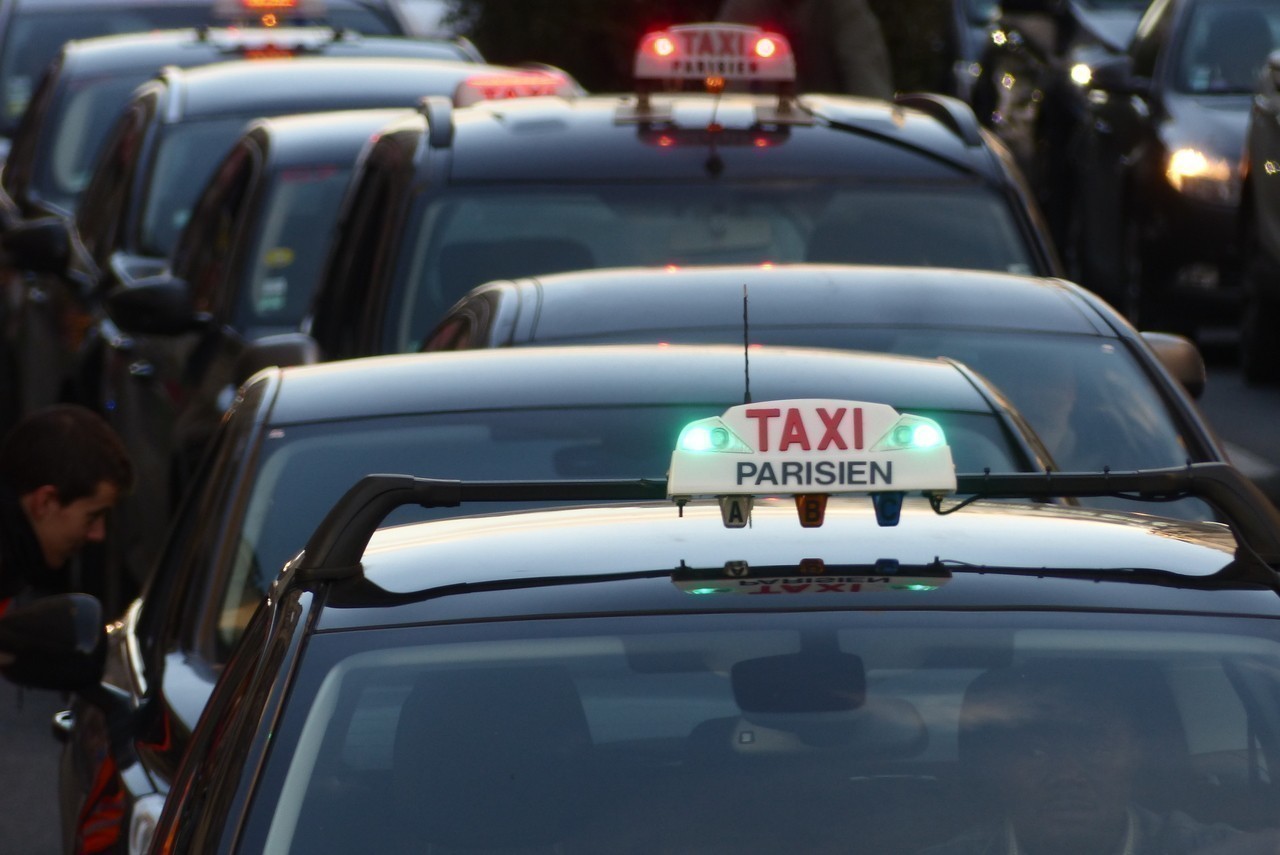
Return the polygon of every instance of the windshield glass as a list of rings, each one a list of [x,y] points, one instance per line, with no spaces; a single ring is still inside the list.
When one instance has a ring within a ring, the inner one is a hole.
[[[155,144],[156,150],[142,205],[143,214],[139,246],[142,253],[165,258],[171,254],[199,196],[221,160],[251,117],[234,117],[214,120],[193,121],[163,126]]]
[[[953,613],[796,610],[530,620],[321,633],[311,637],[283,720],[276,729],[242,847],[278,853],[396,852],[733,853],[827,852],[860,855],[954,855],[1275,852],[1277,786],[1269,769],[1280,766],[1280,648],[1275,621],[1162,615],[987,611]],[[562,596],[592,597],[586,584]]]
[[[70,40],[133,32],[186,27],[209,23],[209,7],[190,3],[169,7],[153,4],[130,4],[115,8],[105,5],[96,5],[90,9],[77,9],[64,6],[42,10],[32,2],[19,6],[9,23],[0,52],[0,90],[3,94],[3,112],[0,118],[0,133],[11,135],[33,92],[34,86],[47,65],[53,60],[64,43]]]
[[[438,478],[484,480],[664,479],[680,431],[687,423],[724,412],[726,404],[700,406],[592,407],[499,411],[406,416],[283,427],[271,431],[260,454],[245,516],[239,528],[236,564],[225,596],[219,635],[228,646],[234,641],[271,580],[298,550],[341,494],[368,472],[406,472]],[[959,471],[1025,471],[1028,463],[994,414],[913,409],[913,413],[933,418],[943,427]],[[389,518],[388,524],[459,513],[456,509],[403,509]],[[485,509],[495,511],[517,507],[494,502]]]
[[[325,246],[336,220],[342,195],[351,174],[350,165],[324,164],[286,169],[276,175],[253,235],[252,262],[240,291],[240,304],[235,311],[233,326],[249,340],[297,329],[315,288],[324,256],[317,248]]]
[[[1270,52],[1280,45],[1280,6],[1266,0],[1227,0],[1213,3],[1202,2],[1195,5],[1176,51],[1173,80],[1175,90],[1191,94],[1249,94],[1255,91],[1258,73]]]
[[[417,351],[421,340],[453,303],[474,286],[497,279],[599,267],[816,262],[855,262],[1033,272],[1031,255],[1004,199],[987,189],[971,186],[851,185],[832,182],[816,184],[807,181],[782,184],[714,184],[538,187],[526,190],[473,191],[439,197],[429,205],[413,255],[411,271],[389,311],[386,347],[391,352]]]

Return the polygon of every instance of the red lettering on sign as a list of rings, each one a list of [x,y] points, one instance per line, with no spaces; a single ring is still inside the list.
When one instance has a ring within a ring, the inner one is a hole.
[[[719,33],[720,41],[719,53],[723,54],[740,55],[744,53],[743,46],[743,39],[742,34],[729,31],[723,31]]]
[[[810,451],[810,443],[802,420],[800,411],[794,408],[789,408],[786,415],[781,440],[779,446],[779,451],[785,451],[793,444],[799,444],[803,450]]]
[[[780,410],[776,408],[758,408],[746,410],[745,416],[758,420],[758,451],[764,452],[769,450],[768,443],[768,421],[780,415]]]
[[[853,409],[853,428],[854,446],[855,450],[863,450],[863,429],[862,408],[858,407]]]
[[[706,32],[702,32],[698,34],[697,43],[694,49],[694,53],[699,54],[709,54],[714,53],[714,45],[710,34]]]
[[[847,450],[848,446],[838,432],[839,427],[847,410],[839,407],[834,414],[829,414],[824,408],[818,408],[817,412],[824,425],[824,432],[821,442],[817,445],[818,450],[824,450],[833,442],[839,450]]]

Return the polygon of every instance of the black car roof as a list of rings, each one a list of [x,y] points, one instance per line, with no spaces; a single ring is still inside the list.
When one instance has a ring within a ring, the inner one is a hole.
[[[285,167],[296,164],[308,164],[328,158],[350,160],[370,138],[373,133],[405,109],[379,108],[366,110],[350,110],[266,117],[255,120],[246,127],[245,135],[256,135],[262,139],[264,147],[269,150],[269,162],[276,167]]]
[[[938,516],[921,500],[908,500],[897,527],[878,527],[868,498],[831,498],[822,528],[801,529],[791,499],[758,499],[750,528],[726,529],[715,502],[693,502],[678,512],[674,504],[614,505],[460,517],[378,530],[364,553],[361,583],[334,586],[317,626],[320,630],[438,620],[524,615],[813,608],[883,609],[1068,608],[1280,616],[1280,601],[1274,589],[1254,583],[1205,583],[1204,578],[1230,564],[1235,542],[1227,527],[1045,505],[976,504],[950,515]],[[694,596],[676,588],[669,575],[680,566],[713,571],[735,561],[799,576],[800,561],[820,559],[834,576],[841,565],[866,567],[897,560],[904,576],[940,561],[952,577],[933,590],[827,591],[792,578],[789,591],[775,584],[770,596],[727,594]],[[1127,581],[1145,568],[1186,575],[1186,584]]]
[[[865,177],[917,180],[922,182],[991,179],[995,166],[990,154],[933,114],[891,102],[840,96],[805,95],[799,101],[818,117],[813,124],[782,126],[765,134],[769,155],[762,158],[749,137],[728,145],[729,134],[711,141],[695,120],[667,134],[675,144],[661,144],[662,122],[639,123],[618,118],[635,109],[636,96],[541,97],[482,103],[453,112],[456,140],[450,178],[452,182],[548,181],[565,182],[611,179],[623,182],[793,177],[800,163],[806,179]],[[768,96],[726,95],[716,109],[721,117],[772,104],[777,100]],[[678,95],[675,116],[689,112],[710,119],[714,97],[696,94]],[[716,169],[709,174],[707,165],[711,154],[716,155]]]
[[[399,103],[411,104],[428,91],[447,91],[472,75],[507,69],[477,63],[398,57],[298,57],[285,62],[221,62],[189,69],[172,69],[166,73],[163,84],[156,80],[148,86],[167,85],[173,89],[171,121],[252,114],[259,110],[282,113],[305,112],[315,104],[334,109],[355,109],[387,103],[388,97]]]
[[[823,325],[960,327],[1099,335],[1114,334],[1072,285],[1056,279],[974,270],[844,265],[793,264],[768,266],[689,267],[669,270],[639,268],[581,271],[526,279],[539,293],[539,310],[532,336],[533,341],[579,340],[620,331],[741,325],[743,287],[748,291],[752,326],[813,325],[816,321]]]
[[[108,74],[160,68],[165,65],[189,66],[214,62],[220,58],[235,59],[234,47],[240,43],[254,44],[262,41],[262,33],[242,29],[217,27],[165,30],[94,37],[67,42],[63,47],[64,67],[75,74]],[[281,29],[275,39],[286,46],[301,38],[327,56],[357,56],[368,55],[467,60],[476,58],[474,51],[460,42],[448,39],[406,38],[345,33],[339,38],[324,38],[324,34],[334,32],[325,27]]]
[[[279,370],[280,384],[270,417],[272,425],[431,411],[461,411],[500,407],[550,408],[573,405],[674,405],[736,402],[744,399],[744,350],[726,345],[618,345],[587,348],[502,349],[374,357]],[[810,387],[812,396],[889,402],[899,408],[990,412],[990,405],[953,365],[947,362],[809,348],[761,347],[750,350],[750,388],[753,398],[796,397],[795,389]],[[539,383],[511,383],[511,367],[518,366],[520,378],[540,377]]]

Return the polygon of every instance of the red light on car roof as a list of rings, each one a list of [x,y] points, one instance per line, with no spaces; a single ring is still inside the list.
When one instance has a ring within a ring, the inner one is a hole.
[[[565,74],[540,70],[513,70],[509,72],[479,74],[468,78],[458,85],[454,98],[456,106],[465,106],[483,101],[525,97],[555,95],[569,96],[575,93],[576,87]]]
[[[293,9],[298,6],[299,0],[241,0],[244,7],[251,10],[258,11],[285,9]]]
[[[249,60],[265,60],[288,59],[293,58],[295,55],[293,51],[273,45],[266,45],[259,47],[245,49],[241,54],[244,59]]]
[[[657,55],[665,57],[672,55],[676,49],[675,43],[669,37],[660,35],[655,37],[652,43],[653,50]]]
[[[778,45],[771,37],[761,37],[755,42],[754,51],[757,56],[764,58],[769,58],[775,55],[778,50]]]

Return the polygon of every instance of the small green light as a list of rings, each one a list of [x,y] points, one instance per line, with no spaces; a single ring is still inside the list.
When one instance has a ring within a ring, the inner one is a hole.
[[[728,589],[720,588],[698,588],[689,590],[688,593],[695,595],[705,595],[721,593],[729,593]]]
[[[693,451],[707,451],[713,449],[713,430],[703,426],[692,426],[687,428],[681,437],[680,444],[684,450]]]
[[[910,584],[908,585],[892,586],[894,590],[903,590],[915,592],[936,590],[937,586],[925,584]]]
[[[942,443],[942,434],[936,427],[930,424],[916,424],[913,429],[911,445],[921,448],[927,448],[934,447]]]

